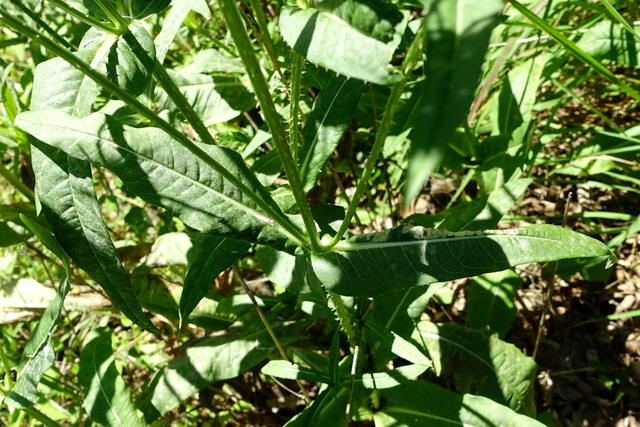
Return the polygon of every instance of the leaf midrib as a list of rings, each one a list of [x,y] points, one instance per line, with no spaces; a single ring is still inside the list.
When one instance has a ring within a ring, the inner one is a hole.
[[[119,145],[112,141],[73,129],[60,126],[54,124],[50,124],[51,127],[73,134],[77,134],[92,139],[109,144],[124,151],[157,165],[161,168],[166,170],[174,174],[207,191],[215,194],[222,199],[231,204],[246,211],[267,226],[272,226],[273,220],[267,216],[265,216],[246,205],[239,202],[217,191],[211,187],[205,185],[194,179],[174,170],[159,162],[130,149]],[[72,144],[77,144],[79,143],[76,139]]]
[[[524,238],[537,239],[557,243],[562,242],[559,240],[545,237],[514,234],[482,234],[484,235],[466,236],[454,236],[442,238],[428,239],[423,239],[411,241],[392,242],[360,243],[338,243],[332,250],[332,252],[356,252],[362,250],[367,250],[384,249],[392,247],[414,246],[432,243],[436,243],[452,241],[458,241],[472,239],[488,238],[493,240],[500,238]]]

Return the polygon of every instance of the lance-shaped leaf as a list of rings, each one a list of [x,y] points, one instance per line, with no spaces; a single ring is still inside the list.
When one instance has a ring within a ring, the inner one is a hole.
[[[461,393],[470,393],[487,397],[525,415],[535,416],[534,387],[537,366],[533,359],[527,357],[514,345],[501,341],[496,334],[485,330],[474,330],[454,324],[437,325],[430,322],[420,322],[413,335],[414,342],[428,352],[434,364],[436,374],[453,382],[457,391]]]
[[[405,427],[423,425],[452,425],[483,427],[508,426],[531,427],[544,427],[541,423],[533,419],[520,414],[487,398],[470,394],[460,395],[431,383],[420,381],[411,381],[394,388],[380,391],[384,402],[380,412],[374,415],[375,425],[382,427]]]
[[[347,78],[343,76],[333,76],[315,101],[312,110],[302,131],[303,139],[299,155],[300,162],[299,170],[304,190],[308,191],[316,185],[318,179],[326,169],[326,164],[336,148],[352,119],[366,84],[360,80]]]
[[[38,402],[40,398],[37,387],[43,374],[50,368],[54,361],[55,355],[50,339],[51,335],[55,330],[59,322],[64,300],[70,288],[69,280],[70,272],[69,258],[54,237],[43,227],[36,222],[25,216],[21,216],[24,223],[38,238],[50,250],[62,261],[66,275],[59,284],[56,295],[45,310],[42,317],[25,346],[19,363],[17,367],[17,380],[4,402],[15,408],[26,408],[32,406]]]
[[[399,43],[406,24],[405,20],[395,21],[390,25],[394,32],[388,35],[390,40],[385,42],[378,39],[383,37],[380,31],[384,26],[371,26],[370,22],[359,22],[359,17],[342,11],[336,11],[312,9],[284,8],[281,13],[279,24],[283,39],[297,52],[314,64],[322,66],[346,76],[379,84],[392,84],[400,80],[400,73],[393,73],[389,64],[392,55]],[[381,16],[374,13],[374,18],[380,22],[389,18],[390,15]],[[362,31],[368,28],[373,32],[373,36]],[[351,23],[340,18],[351,19]],[[371,19],[371,14],[366,19]]]
[[[413,157],[409,167],[405,192],[407,201],[413,199],[418,193],[439,162],[447,144],[453,137],[455,130],[466,116],[478,82],[491,31],[498,23],[497,16],[504,6],[502,0],[488,0],[480,2],[472,0],[425,0],[431,8],[426,16],[428,31],[426,50],[427,60],[425,65],[427,78],[423,84],[424,94],[416,106],[411,119],[413,130],[410,136],[412,141]]]
[[[87,343],[82,351],[80,358],[80,368],[77,375],[78,381],[85,391],[83,406],[92,420],[106,426],[136,427],[145,425],[144,421],[133,404],[129,390],[117,369],[111,343],[111,332],[105,332],[100,334]]]
[[[63,152],[35,138],[30,138],[32,150],[32,163],[36,179],[36,191],[44,213],[61,245],[77,265],[102,287],[114,303],[128,318],[149,331],[158,331],[142,311],[101,215],[92,180],[90,163],[69,157]],[[32,111],[55,108],[83,118],[90,113],[92,104],[99,91],[94,83],[65,61],[55,58],[39,65],[36,69],[34,79],[34,95],[31,102]],[[96,66],[104,60],[102,49],[104,38],[100,36],[92,37],[90,30],[83,40],[78,56]]]
[[[85,161],[76,159],[57,149],[33,138],[32,142],[32,160],[37,179],[36,190],[41,202],[42,209],[58,240],[77,266],[87,272],[103,289],[116,306],[130,319],[145,329],[154,332],[158,331],[143,311],[135,296],[131,283],[113,244],[101,214],[93,184],[90,164]]]
[[[612,263],[616,257],[603,243],[581,234],[555,226],[545,225],[536,225],[516,230],[494,231],[469,231],[454,233],[441,229],[428,229],[417,226],[404,225],[386,231],[362,235],[340,243],[329,252],[312,255],[312,265],[320,281],[330,290],[342,295],[374,297],[389,292],[503,270],[515,265],[532,262],[546,262],[560,259],[601,256],[608,255]]]
[[[82,119],[73,118],[59,111],[44,111],[36,113],[26,112],[17,117],[17,125],[29,133],[72,156],[110,169],[124,182],[128,189],[147,202],[166,208],[191,227],[206,233],[270,245],[277,245],[285,242],[286,238],[272,226],[274,221],[259,209],[253,201],[189,151],[158,128],[134,128],[122,125],[111,117],[96,113]],[[248,188],[268,203],[274,211],[281,212],[266,190],[249,170],[237,153],[222,147],[201,145],[203,149],[229,171],[241,179]]]
[[[204,240],[196,258],[190,268],[185,279],[184,286],[180,300],[180,325],[184,322],[202,299],[205,297],[211,287],[211,284],[220,273],[231,266],[236,260],[246,253],[250,247],[249,243],[217,237],[209,236]]]

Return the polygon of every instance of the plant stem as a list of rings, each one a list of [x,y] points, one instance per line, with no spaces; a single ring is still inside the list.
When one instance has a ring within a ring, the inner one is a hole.
[[[24,195],[33,203],[35,203],[35,196],[33,191],[29,188],[18,178],[12,173],[3,166],[5,165],[0,164],[0,175],[7,180],[10,184]]]
[[[356,373],[357,369],[357,364],[359,356],[359,352],[360,346],[356,344],[353,354],[353,358],[350,375],[350,382],[349,393],[346,408],[346,415],[345,426],[348,426],[350,412],[353,395],[355,380]]]
[[[99,72],[95,70],[87,63],[35,30],[24,25],[11,16],[0,11],[0,21],[17,32],[39,43],[68,62],[73,66],[124,102],[149,121],[168,134],[175,140],[190,151],[237,188],[266,213],[278,225],[277,229],[301,246],[305,246],[308,240],[291,222],[282,212],[273,208],[249,188],[235,175],[221,165],[187,137],[151,110]]]
[[[233,264],[232,269],[235,276],[240,282],[245,292],[251,300],[261,320],[275,344],[279,352],[285,361],[292,363],[292,362],[282,345],[275,334],[262,310],[256,300],[251,290],[242,276],[237,267]],[[306,389],[299,379],[296,381],[304,396],[306,403],[310,405],[311,400]]]
[[[11,2],[20,9],[35,22],[45,30],[49,34],[57,40],[67,48],[71,48],[72,46],[69,42],[62,37],[55,31],[45,22],[36,15],[33,11],[28,8],[19,0],[11,0]]]
[[[323,248],[326,252],[334,247],[340,240],[347,230],[364,192],[368,185],[373,169],[384,146],[384,142],[393,123],[393,119],[406,83],[407,84],[410,74],[423,51],[424,44],[426,40],[426,20],[423,20],[419,29],[411,45],[403,62],[402,67],[404,78],[393,87],[384,111],[382,119],[369,157],[365,165],[354,195],[353,195],[344,219],[338,232],[328,245]]]
[[[352,354],[357,344],[356,334],[351,323],[350,319],[343,301],[342,300],[341,296],[331,291],[327,290],[328,293],[335,307],[336,311],[340,324],[345,332],[351,348]]]
[[[303,57],[294,51],[292,51],[292,65],[291,88],[290,116],[289,137],[291,153],[295,164],[298,165],[299,131],[299,121],[298,116],[300,95],[301,79],[304,63]]]
[[[14,384],[13,380],[11,376],[11,369],[12,367],[10,362],[8,359],[4,350],[0,348],[0,360],[2,363],[5,375],[7,390],[11,390]],[[5,391],[4,388],[0,387],[0,390]],[[2,333],[0,330],[0,336]]]
[[[156,58],[153,74],[157,81],[189,123],[191,124],[195,131],[203,142],[210,145],[218,145],[207,128],[200,117],[195,111],[190,103],[182,93],[161,63]]]
[[[273,42],[268,31],[267,24],[261,4],[259,0],[249,0],[253,12],[253,16],[244,15],[248,18],[254,18],[259,30],[257,32],[274,67],[281,79],[287,90],[289,89],[289,85],[278,63],[274,53]]]
[[[73,17],[86,24],[97,28],[102,30],[108,33],[114,34],[118,34],[121,32],[115,28],[93,18],[70,6],[63,1],[59,0],[47,0],[52,4],[58,8],[62,10]]]
[[[220,0],[219,4],[229,31],[235,43],[241,58],[244,64],[266,121],[270,130],[294,196],[310,239],[311,246],[314,252],[320,252],[321,246],[315,223],[292,156],[286,141],[284,127],[273,102],[269,88],[254,52],[253,47],[246,30],[235,0]]]
[[[116,29],[123,31],[128,27],[128,24],[118,11],[113,5],[113,4],[106,0],[94,0],[95,2],[100,8],[108,17],[112,23],[116,25]]]

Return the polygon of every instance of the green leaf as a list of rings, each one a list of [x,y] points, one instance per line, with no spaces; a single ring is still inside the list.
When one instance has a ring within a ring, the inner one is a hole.
[[[346,424],[346,409],[349,393],[349,389],[344,387],[337,389],[331,387],[322,391],[307,408],[290,420],[284,427],[297,427],[320,426],[326,425],[329,426],[341,426]]]
[[[273,376],[279,378],[294,380],[298,379],[311,382],[330,384],[332,381],[331,377],[325,373],[293,363],[283,360],[272,360],[260,370],[263,374]]]
[[[228,121],[253,108],[256,103],[255,97],[238,78],[232,77],[211,76],[202,74],[196,74],[180,71],[166,70],[184,95],[207,126]],[[162,89],[157,89],[156,92],[158,96],[157,105],[160,110],[169,109],[174,116],[178,112],[173,103]]]
[[[148,423],[176,407],[183,400],[214,382],[233,378],[250,369],[267,358],[274,348],[273,342],[268,332],[257,317],[253,316],[251,320],[238,325],[223,333],[213,335],[195,341],[189,345],[183,346],[179,355],[154,376],[137,405],[143,412]],[[270,321],[275,333],[285,345],[293,338],[301,325],[299,323],[289,326],[279,324],[272,317]]]
[[[431,361],[413,344],[407,341],[392,331],[386,328],[384,328],[372,322],[366,322],[365,325],[368,330],[372,332],[377,339],[386,347],[390,349],[392,353],[405,359],[415,364],[424,366],[425,370],[432,365]]]
[[[61,245],[77,265],[88,273],[104,290],[118,308],[135,323],[150,331],[159,331],[145,315],[135,297],[132,286],[113,245],[107,228],[102,218],[92,180],[90,164],[70,157],[36,138],[31,138],[32,163],[36,179],[36,190],[43,211]],[[90,114],[93,101],[99,92],[96,85],[65,61],[55,58],[39,65],[36,69],[34,79],[34,95],[31,102],[31,110],[36,111],[53,107],[80,117]],[[83,40],[78,56],[95,64],[102,62],[105,53],[101,51],[103,36],[89,37],[93,34],[90,30]]]
[[[425,181],[433,171],[439,162],[448,142],[453,138],[455,130],[466,116],[480,77],[481,69],[491,32],[498,22],[498,15],[504,6],[502,0],[489,0],[480,2],[473,0],[428,0],[429,12],[426,17],[428,33],[426,51],[427,59],[424,71],[428,77],[423,84],[424,92],[412,115],[411,121],[413,128],[411,135],[413,156],[409,166],[405,191],[406,201],[413,200],[423,187]]]
[[[24,242],[20,237],[27,239],[30,235],[27,230],[18,226],[11,221],[3,222],[5,221],[0,221],[0,248],[12,246]]]
[[[433,362],[438,376],[452,380],[457,391],[464,394],[471,393],[485,396],[499,403],[507,405],[514,410],[530,416],[535,416],[534,388],[537,366],[531,358],[524,356],[518,348],[499,339],[497,334],[484,330],[471,330],[465,327],[453,324],[436,325],[430,322],[420,322],[413,336],[415,342],[427,351]]]
[[[303,142],[300,148],[299,157],[300,161],[299,170],[304,190],[308,191],[315,187],[318,179],[325,172],[327,162],[333,154],[345,131],[351,122],[365,86],[364,82],[342,76],[332,76],[328,83],[320,93],[315,101],[302,132]]]
[[[231,266],[234,262],[247,252],[251,245],[245,242],[240,242],[235,240],[209,236],[204,241],[198,252],[197,256],[190,268],[185,279],[183,291],[180,300],[180,325],[184,322],[202,299],[206,296],[211,287],[211,284],[220,273]]]
[[[69,258],[54,237],[43,227],[36,222],[25,216],[21,215],[22,222],[38,237],[38,239],[62,261],[65,271],[65,276],[59,283],[57,293],[45,310],[42,317],[25,346],[19,363],[17,367],[17,379],[9,394],[4,401],[9,406],[22,409],[30,407],[37,403],[41,398],[36,388],[44,373],[50,368],[55,359],[55,353],[50,341],[51,334],[55,331],[59,323],[64,300],[70,288],[69,280],[70,274]]]
[[[400,367],[386,372],[370,373],[357,373],[353,385],[369,390],[392,388],[404,382],[410,381],[426,371],[428,367],[424,365],[419,365],[413,364]],[[266,375],[270,375],[279,378],[293,380],[297,379],[312,382],[328,384],[336,383],[335,379],[323,372],[301,366],[297,364],[281,360],[271,361],[262,368],[261,372]],[[350,378],[346,378],[337,384],[344,388],[348,388],[350,384]]]
[[[402,337],[408,338],[414,330],[415,324],[420,317],[427,305],[430,299],[435,293],[439,289],[447,283],[435,283],[428,287],[418,287],[389,293],[373,298],[373,307],[369,315],[375,322],[393,331]],[[376,353],[376,366],[379,366],[378,361],[381,357]],[[386,361],[380,363],[385,366]]]
[[[192,62],[183,68],[182,71],[186,73],[193,74],[229,73],[245,74],[245,70],[242,62],[228,56],[224,55],[215,49],[202,49],[193,55]],[[260,133],[265,134],[267,133],[263,131],[259,131],[256,136]]]
[[[92,420],[105,426],[121,426],[125,427],[146,425],[132,402],[131,395],[117,368],[111,342],[111,331],[99,334],[85,345],[80,356],[80,368],[77,375],[78,381],[85,391],[83,406]]]
[[[600,62],[587,53],[576,44],[543,19],[539,17],[526,7],[516,0],[509,0],[513,7],[537,27],[547,34],[558,43],[567,51],[611,82],[615,84],[627,94],[634,99],[640,101],[640,94],[630,86],[616,76],[613,72],[608,69]]]
[[[130,0],[126,2],[123,2],[119,0],[106,0],[106,2],[111,4],[122,16],[135,19],[142,19],[150,15],[161,11],[171,4],[171,0]],[[92,13],[104,19],[108,19],[108,17],[102,10],[94,0],[83,0],[84,5]],[[128,4],[128,8],[124,7]]]
[[[140,20],[155,13],[157,13],[165,9],[171,2],[171,0],[131,0],[130,3],[131,6],[132,18]]]
[[[133,23],[128,30],[119,35],[109,34],[91,27],[81,41],[79,50],[76,55],[133,96],[137,96],[144,92],[151,81],[153,71],[155,64],[155,47],[149,33],[138,23]],[[72,97],[75,84],[70,91],[64,82],[72,82],[71,78],[76,79],[81,78],[82,86],[87,85],[87,93],[90,103],[96,97],[97,85],[94,81],[86,77],[79,71],[71,71],[72,66],[57,58],[46,67],[51,71],[55,65],[60,65],[65,74],[66,79],[51,87],[41,86],[34,90],[34,94],[41,109],[45,108],[42,99],[46,99],[46,93],[59,97],[58,90],[62,89],[62,93]],[[81,91],[79,96],[83,95]]]
[[[319,65],[346,76],[379,84],[393,84],[401,79],[400,75],[392,71],[389,63],[404,31],[405,20],[395,28],[396,32],[391,41],[385,43],[371,36],[365,34],[355,27],[330,12],[314,9],[287,8],[282,9],[279,24],[283,38],[293,49],[312,63]]]
[[[308,261],[301,257],[294,256],[284,252],[265,246],[258,246],[257,251],[258,260],[263,271],[272,282],[292,292],[301,293],[306,293],[311,292],[322,293],[321,289],[321,284]]]
[[[402,13],[396,8],[387,2],[379,0],[324,0],[317,5],[318,9],[328,12],[357,29],[364,34],[372,37],[384,42],[390,41],[396,33],[400,32],[404,29]]]
[[[462,203],[446,211],[447,216],[443,222],[438,225],[438,228],[445,229],[452,231],[479,230],[483,230],[495,228],[502,218],[524,194],[526,190],[533,180],[529,178],[523,178],[514,180],[506,184],[501,188],[496,190],[485,196],[483,196],[467,203]],[[413,216],[412,219],[419,223],[419,219]]]
[[[108,77],[129,93],[134,96],[140,95],[144,92],[151,80],[153,70],[155,66],[155,46],[151,37],[141,24],[137,22],[130,26],[128,31],[124,32],[112,47],[106,64]]]
[[[510,409],[500,405],[487,398],[468,394],[460,395],[431,383],[419,381],[411,381],[394,388],[381,391],[381,395],[384,400],[384,404],[379,412],[374,415],[375,427],[398,427],[424,425],[460,425],[478,427],[512,426],[525,427],[543,427],[543,425],[534,419],[518,414]]]
[[[129,190],[149,203],[166,208],[188,225],[203,232],[225,237],[271,245],[285,244],[286,238],[272,226],[274,221],[266,215],[245,195],[162,131],[155,128],[134,128],[122,125],[113,118],[97,113],[83,119],[73,118],[59,111],[33,112],[21,113],[16,119],[18,126],[37,137],[77,158],[111,169],[125,184]],[[200,147],[245,183],[253,192],[259,194],[276,212],[280,210],[269,194],[248,170],[238,153],[221,147],[200,145]]]
[[[176,36],[182,24],[192,10],[209,12],[209,7],[205,0],[174,0],[170,10],[166,15],[163,21],[161,29],[154,41],[156,53],[156,57],[161,64],[163,62],[171,44]],[[210,19],[210,14],[204,18]]]
[[[503,86],[498,95],[494,100],[495,107],[493,111],[492,122],[498,129],[494,129],[493,134],[510,135],[520,128],[528,128],[529,124],[532,119],[533,108],[535,104],[544,69],[549,60],[547,55],[541,54],[516,66],[508,72],[507,76],[503,81]],[[515,142],[521,142],[521,138],[515,138]]]
[[[379,390],[392,388],[412,380],[416,378],[427,370],[428,367],[424,365],[413,364],[403,366],[384,372],[358,374],[354,381],[354,385],[357,386],[362,387],[367,390]],[[348,384],[344,383],[346,387]]]
[[[612,263],[616,258],[605,245],[594,239],[559,227],[547,225],[536,225],[516,230],[494,231],[469,231],[454,233],[442,229],[434,230],[416,226],[404,225],[386,231],[362,235],[339,243],[330,251],[320,254],[312,254],[312,263],[315,273],[326,288],[341,295],[373,297],[398,290],[503,270],[515,265],[532,262],[546,262],[560,259],[608,255]]]
[[[42,207],[43,212],[51,225],[58,240],[76,264],[101,286],[112,301],[130,319],[145,329],[154,332],[159,331],[143,312],[135,296],[131,283],[112,242],[107,228],[102,218],[93,185],[90,163],[67,156],[67,154],[36,139],[32,139],[32,161],[38,178],[36,188]]]
[[[601,61],[606,60],[613,61],[622,66],[626,66],[637,67],[640,63],[640,43],[637,38],[618,23],[606,20],[597,24],[586,32],[576,44],[581,49],[586,53]]]
[[[58,109],[78,117],[83,117],[90,114],[93,102],[100,92],[100,90],[94,81],[85,77],[80,71],[73,67],[66,61],[60,58],[54,58],[41,63],[36,67],[33,84],[33,94],[31,100],[31,110]],[[75,54],[83,60],[96,66],[106,61],[110,46],[105,35],[101,34],[96,30],[92,29],[86,33],[80,44],[80,50]],[[114,41],[110,38],[109,43]]]
[[[514,301],[517,291],[522,288],[523,281],[514,270],[510,269],[504,271],[477,276],[472,279],[468,293],[467,302],[466,320],[468,325],[474,328],[483,328],[488,326],[493,331],[498,332],[501,339],[507,334],[517,313]]]

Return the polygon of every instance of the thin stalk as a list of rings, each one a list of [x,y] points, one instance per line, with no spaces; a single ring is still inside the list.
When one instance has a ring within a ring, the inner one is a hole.
[[[94,27],[102,30],[108,33],[114,34],[118,34],[121,32],[114,27],[110,26],[87,15],[69,5],[65,2],[61,0],[48,0],[48,2],[70,15],[81,22]]]
[[[62,37],[45,22],[36,15],[33,11],[28,8],[19,0],[11,0],[11,3],[20,9],[35,22],[46,31],[46,32],[68,48],[72,48],[72,45],[66,40]]]
[[[422,53],[426,38],[426,20],[423,20],[421,25],[411,45],[403,62],[402,67],[404,78],[393,87],[385,108],[381,122],[369,157],[364,167],[363,172],[359,181],[357,187],[339,230],[330,243],[323,248],[327,252],[339,242],[349,226],[355,212],[366,188],[368,187],[370,178],[379,156],[383,149],[385,140],[392,125],[395,113],[400,102],[401,96],[410,76],[412,70]]]
[[[6,355],[5,351],[2,349],[0,349],[0,360],[2,363],[5,375],[6,383],[6,390],[11,390],[14,384],[13,380],[11,376],[11,370],[12,366]],[[0,390],[4,390],[1,386]]]
[[[113,4],[106,0],[94,0],[95,2],[115,25],[118,30],[123,30],[128,27],[128,23],[120,14]]]
[[[326,164],[331,173],[334,180],[340,191],[340,194],[347,204],[348,205],[352,202],[348,195],[345,188],[335,170],[330,161]],[[354,218],[359,228],[361,233],[364,234],[364,228],[356,212]]]
[[[156,58],[153,74],[160,85],[165,91],[169,97],[193,128],[203,142],[210,145],[218,145],[217,143],[200,117],[195,111],[192,106],[169,75],[161,63]]]
[[[245,292],[251,300],[262,322],[276,346],[283,359],[291,363],[292,362],[287,353],[275,334],[265,315],[243,277],[236,266],[237,265],[233,265],[232,268],[234,275],[240,282]],[[296,381],[302,392],[305,400],[308,405],[312,402],[306,389],[299,379]]]
[[[334,305],[338,319],[342,328],[345,332],[350,345],[353,354],[353,352],[357,344],[356,334],[354,329],[352,325],[344,303],[339,295],[331,291],[327,290],[328,293]]]
[[[269,87],[261,70],[258,60],[255,55],[254,50],[235,0],[220,0],[219,5],[230,33],[246,69],[263,114],[270,130],[284,169],[307,231],[313,251],[320,252],[321,246],[317,229],[297,171],[297,168],[286,141],[285,131],[272,99]]]
[[[352,401],[356,374],[357,370],[357,364],[359,356],[359,352],[360,346],[356,344],[353,354],[353,358],[350,375],[350,382],[349,393],[346,408],[346,413],[345,426],[348,426],[350,410],[351,410],[351,403]]]
[[[303,57],[294,51],[292,51],[291,93],[290,114],[289,139],[292,156],[295,164],[298,165],[299,131],[299,121],[298,116],[300,95],[301,79],[304,63]]]
[[[212,158],[185,135],[180,132],[135,98],[119,87],[105,76],[100,73],[72,53],[63,48],[37,31],[28,27],[9,15],[7,15],[0,11],[0,22],[29,38],[36,41],[68,62],[88,77],[95,81],[101,86],[124,102],[156,126],[164,131],[199,158],[237,188],[266,213],[277,224],[277,228],[291,239],[300,245],[304,247],[309,240],[281,213],[273,208],[249,188],[237,177]]]
[[[4,178],[15,188],[19,191],[25,196],[33,203],[35,203],[35,197],[34,192],[12,173],[8,170],[0,162],[0,176]]]
[[[287,89],[289,89],[289,85],[278,63],[274,53],[273,42],[268,31],[266,18],[265,17],[260,0],[249,0],[249,2],[253,11],[253,16],[244,15],[248,18],[254,18],[259,30],[257,32],[274,67],[280,76],[283,83]]]
[[[549,309],[554,289],[554,284],[558,266],[558,261],[554,263],[553,273],[547,285],[545,301],[540,321],[535,343],[533,353],[531,358],[535,360],[538,353],[540,343],[545,323],[545,319]],[[572,193],[567,194],[567,201],[565,205],[565,208],[562,226],[565,227],[567,219]]]

